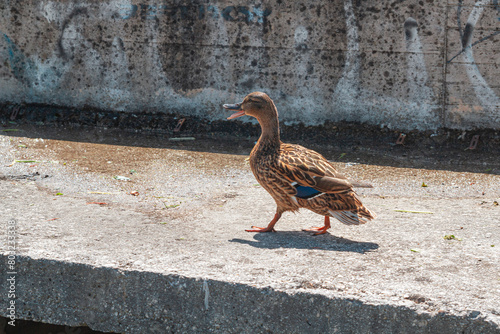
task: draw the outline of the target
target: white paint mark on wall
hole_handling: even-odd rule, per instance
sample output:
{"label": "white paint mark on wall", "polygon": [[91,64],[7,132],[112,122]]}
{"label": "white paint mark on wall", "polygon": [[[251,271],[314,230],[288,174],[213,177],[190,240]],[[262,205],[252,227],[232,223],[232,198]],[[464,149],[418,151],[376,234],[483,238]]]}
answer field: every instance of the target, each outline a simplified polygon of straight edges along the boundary
{"label": "white paint mark on wall", "polygon": [[[420,83],[428,81],[425,72],[413,75],[417,82],[413,83],[414,96],[426,99],[419,99],[405,100],[400,97],[394,97],[380,94],[375,87],[362,87],[360,79],[361,69],[360,43],[356,19],[351,0],[344,0],[344,9],[346,17],[347,36],[347,45],[345,65],[342,77],[337,84],[333,97],[333,102],[338,110],[334,114],[341,114],[345,120],[350,121],[371,122],[378,122],[390,128],[399,128],[412,127],[423,130],[437,127],[439,120],[438,115],[432,111],[437,110],[439,106],[431,89]],[[419,59],[412,59],[412,66],[421,70],[426,68],[421,54]],[[418,41],[414,40],[410,45],[411,49],[417,50],[422,48]],[[420,120],[415,123],[415,119]]]}
{"label": "white paint mark on wall", "polygon": [[[434,94],[432,90],[428,85],[428,76],[424,56],[423,49],[418,32],[418,26],[417,21],[410,17],[404,23],[406,43],[407,72],[408,92],[409,101],[419,104],[426,101],[432,101],[434,98]],[[428,104],[423,104],[420,116],[426,118],[431,117],[432,110],[430,109]]]}
{"label": "white paint mark on wall", "polygon": [[[288,96],[286,102],[286,107],[280,109],[286,110],[286,116],[289,120],[285,123],[288,125],[304,122],[305,118],[313,124],[321,124],[324,119],[324,109],[321,104],[323,102],[317,98],[323,94],[320,90],[320,78],[317,74],[318,68],[322,66],[315,61],[313,54],[309,48],[309,32],[306,26],[299,24],[294,31],[294,49],[292,57],[296,60],[296,66],[293,70],[295,75],[299,80],[289,83],[288,89],[293,92],[293,96]],[[274,96],[280,96],[281,92],[277,91]],[[308,84],[304,85],[305,80]]]}
{"label": "white paint mark on wall", "polygon": [[308,36],[309,35],[307,30],[306,27],[302,26],[298,26],[295,30],[294,35],[294,40],[296,45],[299,45],[307,42]]}
{"label": "white paint mark on wall", "polygon": [[208,310],[209,308],[209,289],[208,284],[206,280],[204,280],[203,283],[203,290],[205,293],[204,302],[205,310]]}
{"label": "white paint mark on wall", "polygon": [[49,23],[55,22],[59,22],[61,16],[60,9],[58,5],[59,4],[52,1],[41,1],[40,5],[41,5],[42,9],[40,11],[45,18],[46,18]]}
{"label": "white paint mark on wall", "polygon": [[346,120],[352,121],[356,120],[355,113],[358,107],[357,103],[360,92],[359,80],[360,64],[360,52],[358,30],[351,0],[344,0],[344,9],[346,17],[347,35],[347,50],[346,50],[344,70],[341,78],[337,84],[333,97],[333,101],[344,113]]}

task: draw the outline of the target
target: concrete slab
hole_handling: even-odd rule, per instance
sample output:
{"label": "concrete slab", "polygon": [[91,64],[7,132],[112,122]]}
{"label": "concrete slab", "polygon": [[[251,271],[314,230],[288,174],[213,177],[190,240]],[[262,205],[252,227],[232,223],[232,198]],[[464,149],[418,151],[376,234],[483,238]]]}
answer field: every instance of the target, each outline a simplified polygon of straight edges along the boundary
{"label": "concrete slab", "polygon": [[[86,325],[95,330],[134,333],[196,332],[239,333],[275,332],[280,333],[358,332],[385,333],[500,333],[500,163],[496,157],[472,158],[462,151],[461,165],[415,158],[411,153],[404,157],[378,152],[348,152],[337,166],[350,177],[372,182],[375,188],[358,190],[364,203],[379,216],[369,224],[352,227],[335,222],[329,234],[315,237],[300,229],[322,223],[322,218],[310,212],[285,215],[277,225],[278,233],[252,234],[243,231],[251,225],[265,225],[273,217],[274,203],[264,190],[256,185],[245,159],[252,142],[242,139],[239,143],[209,140],[182,143],[123,134],[123,138],[112,132],[89,131],[83,135],[69,131],[57,140],[46,138],[64,130],[25,128],[23,133],[3,133],[0,137],[1,244],[7,240],[9,221],[16,220],[16,318],[73,326]],[[329,159],[341,157],[337,151],[323,152]],[[424,161],[424,167],[412,168],[412,161]],[[11,300],[5,292],[1,296],[3,306]],[[114,176],[127,176],[131,181],[118,181]],[[8,259],[9,252],[4,248],[1,262]],[[1,307],[0,316],[9,316],[6,307]],[[2,278],[1,289],[6,292],[6,280]],[[13,161],[35,160],[27,163]]]}

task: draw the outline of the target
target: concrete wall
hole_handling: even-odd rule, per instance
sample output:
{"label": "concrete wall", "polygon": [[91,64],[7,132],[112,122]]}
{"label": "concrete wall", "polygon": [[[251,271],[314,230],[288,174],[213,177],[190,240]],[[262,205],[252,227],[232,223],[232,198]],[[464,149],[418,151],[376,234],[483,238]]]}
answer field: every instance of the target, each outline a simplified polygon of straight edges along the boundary
{"label": "concrete wall", "polygon": [[80,108],[88,106],[117,111],[160,111],[202,116],[216,120],[227,115],[220,107],[221,103],[236,102],[252,90],[266,91],[276,102],[282,120],[288,123],[322,124],[326,121],[358,121],[400,129],[473,128],[500,128],[500,5],[498,0],[421,0],[257,1],[253,2],[216,0],[181,1],[177,0],[5,0],[0,2],[0,102],[52,104]]}

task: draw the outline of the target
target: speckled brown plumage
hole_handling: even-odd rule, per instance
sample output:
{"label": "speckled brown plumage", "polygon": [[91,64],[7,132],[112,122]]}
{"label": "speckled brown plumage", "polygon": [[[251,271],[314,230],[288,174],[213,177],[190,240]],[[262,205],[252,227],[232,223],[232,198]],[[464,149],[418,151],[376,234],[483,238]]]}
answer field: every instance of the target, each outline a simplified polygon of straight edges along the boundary
{"label": "speckled brown plumage", "polygon": [[231,105],[224,105],[225,109],[238,111],[227,119],[231,119],[246,115],[256,117],[262,127],[262,134],[250,155],[250,165],[253,173],[260,185],[270,193],[277,205],[276,215],[266,228],[253,227],[252,232],[263,232],[274,231],[274,226],[284,211],[296,211],[301,208],[306,208],[325,217],[325,226],[310,229],[318,234],[325,233],[330,226],[329,217],[334,217],[346,224],[360,224],[375,218],[374,214],[363,205],[357,196],[350,181],[336,170],[333,165],[320,154],[314,151],[298,145],[282,143],[279,137],[278,112],[272,100],[265,93],[255,92],[247,96],[242,103]]}

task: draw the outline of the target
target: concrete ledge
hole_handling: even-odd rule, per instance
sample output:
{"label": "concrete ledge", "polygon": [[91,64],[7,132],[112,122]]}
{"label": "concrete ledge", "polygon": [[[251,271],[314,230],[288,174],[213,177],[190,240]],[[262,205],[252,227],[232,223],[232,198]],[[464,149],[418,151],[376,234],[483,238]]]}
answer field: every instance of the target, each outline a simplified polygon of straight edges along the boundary
{"label": "concrete ledge", "polygon": [[[474,313],[464,316],[456,316],[438,312],[433,314],[406,307],[383,304],[376,305],[364,303],[354,299],[338,298],[304,291],[291,294],[268,288],[263,289],[241,284],[141,271],[127,271],[67,262],[23,257],[18,258],[18,295],[16,315],[22,319],[74,326],[86,325],[95,330],[131,333],[164,333],[168,332],[183,333],[258,333],[265,332],[288,333],[318,333],[322,332],[357,333],[500,333],[499,327]],[[1,315],[7,317],[6,308],[2,306]],[[5,280],[2,280],[2,292],[6,289]],[[0,261],[5,262],[7,257],[2,256]]]}

